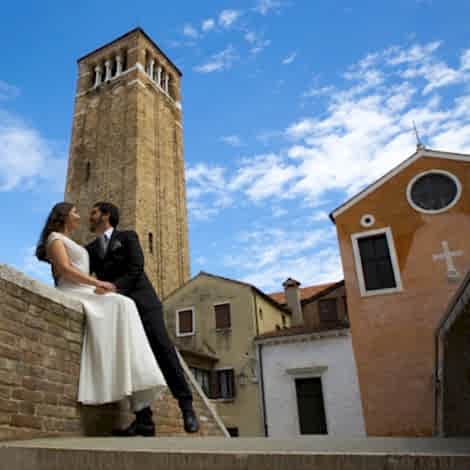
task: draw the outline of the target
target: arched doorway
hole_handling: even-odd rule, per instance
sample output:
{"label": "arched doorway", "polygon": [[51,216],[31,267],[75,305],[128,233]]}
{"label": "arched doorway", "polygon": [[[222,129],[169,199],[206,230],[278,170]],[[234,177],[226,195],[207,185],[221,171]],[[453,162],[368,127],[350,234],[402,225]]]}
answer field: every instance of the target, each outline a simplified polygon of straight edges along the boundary
{"label": "arched doorway", "polygon": [[436,340],[437,353],[436,370],[437,383],[436,398],[436,435],[453,437],[470,436],[470,278],[468,274],[455,296],[438,330]]}

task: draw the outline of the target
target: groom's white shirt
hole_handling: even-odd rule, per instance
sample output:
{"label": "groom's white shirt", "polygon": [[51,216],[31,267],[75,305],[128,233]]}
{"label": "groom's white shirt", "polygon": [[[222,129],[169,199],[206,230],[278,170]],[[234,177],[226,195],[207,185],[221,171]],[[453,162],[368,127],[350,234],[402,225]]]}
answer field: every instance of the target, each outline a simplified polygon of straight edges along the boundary
{"label": "groom's white shirt", "polygon": [[103,235],[106,235],[108,241],[109,241],[111,237],[114,230],[114,229],[115,228],[111,227],[109,228],[105,231]]}

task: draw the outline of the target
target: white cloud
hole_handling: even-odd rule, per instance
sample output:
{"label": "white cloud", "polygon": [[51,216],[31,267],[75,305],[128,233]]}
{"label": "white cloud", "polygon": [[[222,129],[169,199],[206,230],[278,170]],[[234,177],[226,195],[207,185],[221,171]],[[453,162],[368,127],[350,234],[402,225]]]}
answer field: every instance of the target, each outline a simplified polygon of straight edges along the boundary
{"label": "white cloud", "polygon": [[282,198],[282,194],[287,184],[295,178],[295,168],[285,163],[280,155],[272,154],[265,154],[252,157],[243,161],[241,166],[233,177],[228,186],[231,191],[242,191],[253,201],[258,201],[271,196]]}
{"label": "white cloud", "polygon": [[247,31],[249,32],[246,32],[244,37],[246,41],[250,42],[248,43],[252,43],[256,42],[257,38],[257,34],[256,33],[252,31]]}
{"label": "white cloud", "polygon": [[255,8],[254,6],[254,10],[262,15],[267,15],[273,9],[276,13],[280,10],[282,3],[280,0],[257,0]]}
{"label": "white cloud", "polygon": [[5,82],[0,80],[0,101],[12,99],[16,98],[20,93],[20,89],[16,87]]}
{"label": "white cloud", "polygon": [[[274,152],[246,157],[232,162],[237,165],[235,169],[223,171],[223,185],[216,192],[206,193],[207,197],[200,199],[206,207],[215,208],[211,202],[212,194],[223,194],[231,200],[243,200],[257,204],[262,201],[269,201],[273,207],[280,207],[280,202],[285,200],[298,201],[299,206],[315,208],[323,206],[321,211],[315,212],[310,221],[326,220],[326,211],[333,210],[332,195],[337,202],[339,193],[346,200],[408,157],[417,147],[412,125],[414,120],[425,143],[437,148],[466,153],[470,152],[470,93],[463,83],[454,80],[428,81],[421,76],[404,78],[399,66],[387,63],[394,57],[407,68],[412,60],[420,61],[426,51],[426,61],[448,67],[446,63],[436,57],[437,43],[406,49],[395,48],[368,54],[344,74],[344,86],[323,85],[315,89],[325,97],[324,109],[305,115],[287,125],[281,140],[278,131],[265,131],[256,137],[278,150]],[[439,90],[460,85],[455,100],[450,102],[439,95]],[[468,52],[461,53],[459,73],[465,68]],[[423,93],[431,83],[439,84],[430,95]],[[272,210],[272,217],[278,217],[282,211]],[[220,204],[214,212],[221,211]]]}
{"label": "white cloud", "polygon": [[197,39],[199,36],[199,32],[190,24],[186,24],[183,29],[183,33],[184,35],[193,39]]}
{"label": "white cloud", "polygon": [[23,258],[23,262],[21,266],[17,266],[18,269],[33,278],[51,286],[54,284],[51,271],[51,268],[49,264],[44,262],[41,262],[36,258],[35,253],[36,247],[34,246],[25,250]]}
{"label": "white cloud", "polygon": [[261,52],[265,49],[271,44],[271,40],[265,39],[262,34],[257,33],[253,31],[247,31],[244,36],[245,40],[252,45],[250,52],[253,56]]}
{"label": "white cloud", "polygon": [[241,15],[241,11],[237,10],[232,10],[226,9],[228,10],[224,10],[219,14],[219,18],[218,21],[220,26],[224,28],[228,28],[234,24]]}
{"label": "white cloud", "polygon": [[215,27],[215,23],[214,19],[210,18],[208,18],[202,22],[202,30],[203,32],[207,32],[211,30]]}
{"label": "white cloud", "polygon": [[191,217],[196,220],[207,220],[217,215],[223,209],[232,206],[234,202],[230,192],[226,191],[226,184],[225,169],[220,167],[210,167],[205,164],[201,163],[194,166],[188,167],[186,171],[188,210]]}
{"label": "white cloud", "polygon": [[231,146],[236,147],[241,147],[243,144],[239,136],[235,135],[231,135],[227,136],[224,136],[220,138],[221,141]]}
{"label": "white cloud", "polygon": [[425,45],[417,44],[407,49],[397,46],[393,46],[386,50],[383,55],[386,59],[386,63],[389,65],[395,65],[420,63],[426,60],[442,45],[442,41],[435,41]]}
{"label": "white cloud", "polygon": [[254,55],[258,54],[264,50],[271,44],[271,40],[267,40],[262,39],[261,41],[260,39],[252,49],[250,49],[250,53]]}
{"label": "white cloud", "polygon": [[243,281],[251,283],[267,291],[281,290],[282,282],[288,277],[294,277],[306,285],[328,281],[342,278],[341,264],[337,250],[334,246],[336,242],[336,236],[333,228],[319,229],[310,228],[307,221],[293,219],[290,229],[282,228],[253,228],[249,231],[239,234],[235,245],[236,256],[229,255],[224,258],[225,267],[241,270],[245,273],[242,277]]}
{"label": "white cloud", "polygon": [[285,65],[291,64],[295,60],[297,56],[297,52],[292,52],[282,60],[282,63]]}
{"label": "white cloud", "polygon": [[232,45],[230,45],[222,51],[213,55],[207,62],[201,65],[194,67],[194,71],[202,73],[210,73],[218,71],[222,71],[230,68],[235,60],[238,59],[238,55]]}
{"label": "white cloud", "polygon": [[63,191],[63,183],[65,174],[66,160],[65,155],[57,149],[57,145],[41,136],[38,131],[18,117],[0,110],[0,191],[10,191],[16,189],[26,189],[37,188],[39,183],[45,183],[54,190]]}

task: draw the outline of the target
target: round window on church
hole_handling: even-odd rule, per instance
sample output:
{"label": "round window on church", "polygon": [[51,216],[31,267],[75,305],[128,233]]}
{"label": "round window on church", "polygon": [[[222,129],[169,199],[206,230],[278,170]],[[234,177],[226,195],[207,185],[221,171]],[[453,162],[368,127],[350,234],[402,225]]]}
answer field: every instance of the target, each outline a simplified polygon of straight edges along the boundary
{"label": "round window on church", "polygon": [[461,186],[460,182],[456,176],[448,172],[441,170],[432,170],[420,174],[414,177],[410,182],[407,189],[407,195],[410,205],[416,210],[424,213],[433,214],[439,213],[449,209],[456,204],[460,197],[461,193]]}

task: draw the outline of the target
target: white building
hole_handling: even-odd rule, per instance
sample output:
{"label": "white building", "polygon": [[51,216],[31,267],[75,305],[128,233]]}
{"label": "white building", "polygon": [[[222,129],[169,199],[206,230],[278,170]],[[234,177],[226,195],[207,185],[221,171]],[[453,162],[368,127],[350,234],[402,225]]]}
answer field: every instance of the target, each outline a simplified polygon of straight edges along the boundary
{"label": "white building", "polygon": [[347,324],[339,322],[326,324],[321,322],[315,325],[304,324],[302,320],[302,308],[300,304],[297,281],[289,279],[284,285],[289,306],[299,320],[297,325],[263,334],[256,338],[261,393],[263,398],[263,415],[266,436],[277,438],[291,438],[306,434],[327,434],[331,436],[358,437],[366,435],[355,361],[352,348],[351,333]]}
{"label": "white building", "polygon": [[318,331],[312,331],[311,327],[290,327],[289,328],[261,336],[256,340],[262,377],[260,385],[264,394],[264,403],[265,425],[268,437],[290,438],[306,434],[327,434],[333,436],[365,436],[365,428],[355,362],[349,329]]}

